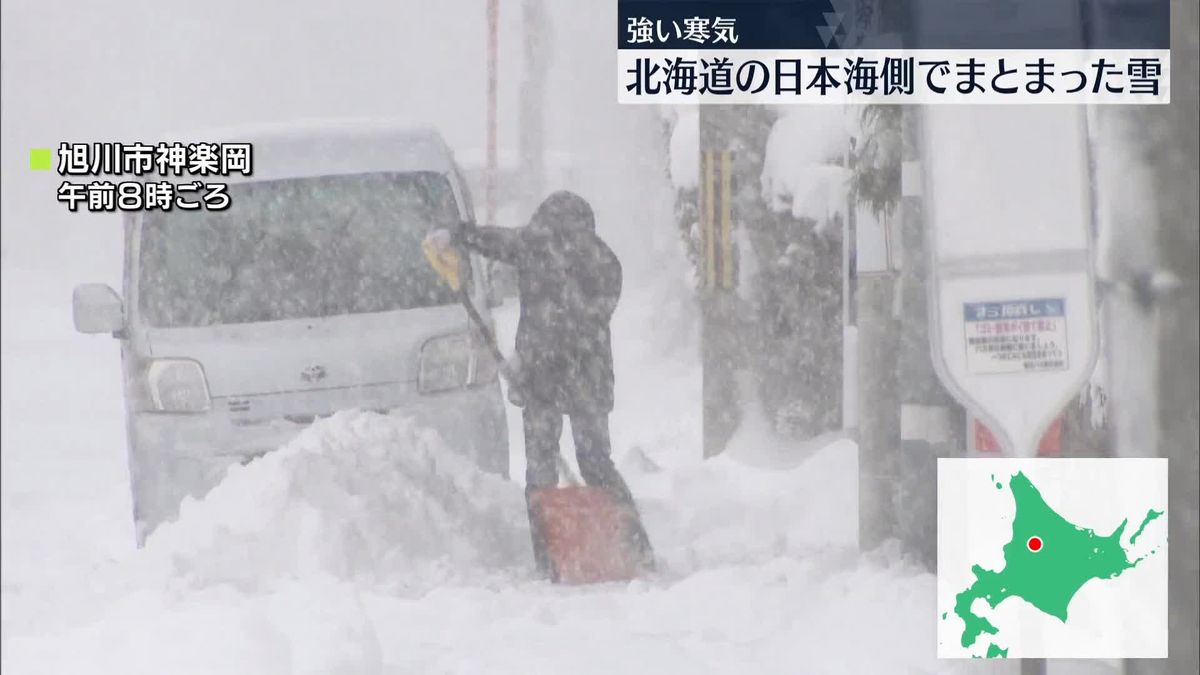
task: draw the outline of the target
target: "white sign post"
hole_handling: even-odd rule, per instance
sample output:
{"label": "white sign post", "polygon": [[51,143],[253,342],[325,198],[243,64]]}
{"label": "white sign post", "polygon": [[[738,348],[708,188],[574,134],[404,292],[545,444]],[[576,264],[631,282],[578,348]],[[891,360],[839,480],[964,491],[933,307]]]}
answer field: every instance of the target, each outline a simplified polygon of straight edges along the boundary
{"label": "white sign post", "polygon": [[1092,273],[1091,206],[1084,110],[1073,106],[929,106],[923,115],[923,177],[930,257],[930,334],[933,362],[940,378],[961,403],[987,424],[1010,456],[1034,456],[1042,434],[1090,375],[1097,355],[1096,313]]}

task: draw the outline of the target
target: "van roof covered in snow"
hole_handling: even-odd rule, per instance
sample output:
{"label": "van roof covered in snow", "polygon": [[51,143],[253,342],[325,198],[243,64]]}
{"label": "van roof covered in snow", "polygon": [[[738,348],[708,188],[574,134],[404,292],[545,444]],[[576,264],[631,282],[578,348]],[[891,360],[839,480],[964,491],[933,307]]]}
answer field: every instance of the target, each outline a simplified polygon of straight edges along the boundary
{"label": "van roof covered in snow", "polygon": [[228,178],[230,182],[381,172],[434,171],[444,173],[454,167],[452,152],[436,129],[430,126],[385,119],[326,119],[196,130],[164,136],[163,141],[235,143],[251,143],[253,175],[246,177],[235,175]]}

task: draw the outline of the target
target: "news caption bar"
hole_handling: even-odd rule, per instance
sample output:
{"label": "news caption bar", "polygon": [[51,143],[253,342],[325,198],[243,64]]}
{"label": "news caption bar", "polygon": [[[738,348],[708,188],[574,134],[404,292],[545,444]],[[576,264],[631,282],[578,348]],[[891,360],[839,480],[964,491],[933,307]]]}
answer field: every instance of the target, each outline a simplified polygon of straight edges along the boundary
{"label": "news caption bar", "polygon": [[618,16],[618,102],[628,104],[1165,104],[1170,102],[1169,0],[1143,0],[1140,20],[1107,25],[1095,15],[1065,10],[1090,4],[1040,0],[1013,0],[1026,11],[997,15],[994,8],[949,0],[891,0],[926,12],[903,32],[889,32],[878,3],[871,0],[767,0],[751,3],[693,0],[620,0]]}

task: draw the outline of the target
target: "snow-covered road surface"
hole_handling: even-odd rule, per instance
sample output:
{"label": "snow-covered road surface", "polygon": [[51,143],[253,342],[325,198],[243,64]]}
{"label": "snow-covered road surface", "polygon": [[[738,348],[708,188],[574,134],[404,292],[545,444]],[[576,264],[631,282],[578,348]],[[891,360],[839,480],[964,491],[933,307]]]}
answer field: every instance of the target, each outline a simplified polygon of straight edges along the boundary
{"label": "snow-covered road surface", "polygon": [[[789,472],[754,469],[726,457],[670,471],[630,476],[664,567],[655,578],[583,588],[555,587],[531,577],[521,487],[478,473],[404,420],[351,411],[320,422],[284,449],[235,470],[206,499],[187,504],[180,519],[155,533],[144,550],[84,569],[49,560],[37,575],[5,579],[5,670],[20,673],[200,673],[561,672],[790,672],[801,663],[821,672],[907,672],[910,666],[931,666],[932,621],[896,621],[896,607],[913,616],[932,616],[932,577],[882,559],[860,559],[844,533],[854,531],[853,444],[836,442]],[[874,649],[860,650],[847,643],[856,635],[870,635]],[[15,508],[4,517],[19,523],[22,514]]]}
{"label": "snow-covered road surface", "polygon": [[[35,312],[36,304],[21,312],[40,321],[4,321],[3,664],[5,673],[141,673],[940,672],[934,657],[934,578],[884,552],[864,557],[856,552],[856,450],[850,440],[797,450],[790,469],[760,468],[764,447],[778,455],[786,445],[751,430],[739,434],[729,455],[701,462],[694,430],[696,363],[687,349],[664,355],[649,342],[631,342],[618,351],[625,401],[613,415],[617,457],[637,495],[663,568],[654,578],[588,587],[557,587],[532,577],[521,487],[480,474],[443,448],[439,439],[401,419],[353,411],[319,422],[286,447],[232,472],[205,500],[187,503],[179,521],[158,531],[141,551],[133,550],[120,424],[121,406],[115,342],[73,335],[64,312]],[[59,283],[5,268],[5,314],[19,303],[47,303]],[[617,322],[639,323],[658,300],[634,292]],[[511,313],[502,323],[501,338],[511,335]]]}

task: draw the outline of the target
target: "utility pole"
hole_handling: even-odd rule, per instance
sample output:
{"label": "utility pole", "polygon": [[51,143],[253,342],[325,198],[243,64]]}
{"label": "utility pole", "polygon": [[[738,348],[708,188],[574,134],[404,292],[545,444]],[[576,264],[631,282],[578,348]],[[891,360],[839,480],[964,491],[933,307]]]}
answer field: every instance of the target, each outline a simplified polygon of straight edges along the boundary
{"label": "utility pole", "polygon": [[766,208],[761,197],[760,178],[767,137],[774,121],[774,113],[762,106],[740,106],[709,104],[699,107],[700,188],[699,197],[701,303],[703,452],[706,458],[722,453],[741,420],[740,385],[759,386],[747,366],[745,343],[753,337],[754,326],[746,320],[746,309],[738,291],[738,228],[753,228],[766,218]]}
{"label": "utility pole", "polygon": [[[1197,256],[1200,201],[1196,189],[1200,174],[1197,152],[1200,103],[1197,54],[1199,13],[1195,1],[1173,0],[1170,4],[1171,104],[1101,111],[1102,133],[1111,138],[1130,138],[1130,157],[1113,157],[1116,181],[1141,176],[1142,193],[1132,214],[1124,201],[1108,205],[1117,211],[1109,244],[1108,349],[1112,375],[1111,399],[1117,433],[1116,450],[1120,456],[1159,456],[1168,458],[1168,629],[1168,660],[1126,660],[1126,673],[1192,674],[1200,670],[1200,603],[1198,541],[1200,526],[1200,456],[1200,385],[1197,380],[1200,333],[1196,309],[1200,303],[1200,260]],[[1119,16],[1104,23],[1111,29],[1136,33],[1138,26]]]}
{"label": "utility pole", "polygon": [[896,501],[897,533],[907,550],[932,570],[936,569],[937,531],[936,491],[938,457],[962,456],[966,448],[964,411],[937,379],[930,351],[928,292],[929,277],[924,202],[927,192],[921,183],[920,154],[922,127],[919,108],[906,108],[903,113],[902,132],[904,145],[899,240],[902,262],[893,314],[899,323],[897,378],[900,383],[898,403],[899,455],[897,459]]}
{"label": "utility pole", "polygon": [[486,50],[486,68],[487,72],[486,93],[486,141],[485,198],[484,223],[491,225],[496,223],[497,154],[497,148],[498,34],[498,0],[486,0],[486,21],[487,27]]}
{"label": "utility pole", "polygon": [[898,343],[897,321],[892,316],[893,290],[894,279],[886,275],[859,278],[855,300],[857,307],[857,370],[859,415],[857,440],[859,449],[859,547],[864,550],[873,550],[894,534],[896,527],[896,512],[894,494],[894,482],[897,469],[896,458],[900,427],[896,362]]}
{"label": "utility pole", "polygon": [[736,374],[742,362],[739,346],[733,251],[733,160],[731,132],[737,109],[729,106],[707,105],[700,109],[700,172],[699,209],[701,236],[700,267],[702,314],[701,334],[703,454],[706,459],[722,452],[740,422],[740,405]]}
{"label": "utility pole", "polygon": [[964,445],[961,409],[936,378],[930,355],[927,300],[927,263],[919,150],[920,118],[917,109],[906,107],[900,112],[903,149],[898,207],[884,224],[894,235],[894,269],[857,276],[855,293],[858,361],[859,529],[860,547],[868,551],[893,536],[930,570],[936,568],[936,458],[961,454]]}
{"label": "utility pole", "polygon": [[519,105],[519,159],[522,200],[528,213],[543,196],[546,189],[545,145],[544,138],[546,77],[550,63],[551,28],[545,9],[544,0],[523,0],[522,9],[524,36],[524,64]]}
{"label": "utility pole", "polygon": [[[881,270],[873,274],[864,274],[862,268],[856,265],[858,273],[852,300],[855,304],[857,405],[857,442],[859,450],[859,545],[862,550],[873,550],[894,534],[896,527],[894,484],[896,472],[896,452],[900,439],[899,383],[897,377],[899,338],[898,322],[894,310],[896,277],[892,270]],[[851,195],[850,214],[857,208],[858,195]],[[900,207],[902,214],[906,206],[902,203]]]}
{"label": "utility pole", "polygon": [[[890,538],[898,538],[906,551],[932,570],[936,565],[936,457],[960,455],[965,444],[960,431],[962,411],[937,379],[930,356],[927,302],[927,263],[919,150],[921,129],[919,108],[904,106],[900,111],[899,132],[903,150],[897,207],[882,223],[890,243],[888,267],[867,275],[859,264],[854,301],[856,306],[859,474],[859,547],[868,551]],[[909,2],[881,5],[876,29],[878,41],[898,48],[913,40],[914,26]]]}

